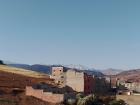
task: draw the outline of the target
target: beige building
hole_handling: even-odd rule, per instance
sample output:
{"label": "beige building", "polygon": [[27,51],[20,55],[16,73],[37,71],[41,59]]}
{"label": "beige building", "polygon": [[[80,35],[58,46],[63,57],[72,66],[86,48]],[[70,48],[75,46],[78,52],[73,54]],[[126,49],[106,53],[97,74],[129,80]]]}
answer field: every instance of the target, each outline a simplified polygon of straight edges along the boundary
{"label": "beige building", "polygon": [[140,83],[136,82],[125,82],[124,86],[128,89],[133,91],[140,92]]}
{"label": "beige building", "polygon": [[66,73],[66,68],[62,67],[52,67],[52,75],[51,79],[52,77],[55,81],[55,83],[56,83],[61,87],[65,87],[66,85],[66,75],[65,71]]}
{"label": "beige building", "polygon": [[80,71],[72,69],[68,69],[64,67],[52,67],[52,78],[56,80],[54,81],[58,84],[59,84],[60,87],[64,87],[66,86],[72,89],[73,91],[80,92],[87,94],[93,93],[93,90],[95,85],[94,76],[92,76]]}
{"label": "beige building", "polygon": [[70,87],[74,90],[78,92],[84,92],[84,73],[82,72],[77,72],[74,70],[68,70],[66,73],[66,85]]}
{"label": "beige building", "polygon": [[64,67],[52,67],[52,78],[56,80],[54,81],[61,87],[66,87],[66,86],[71,89],[68,90],[74,90],[72,91],[80,92],[86,94],[96,93],[98,94],[103,93],[101,94],[106,93],[107,93],[110,88],[110,84],[107,82],[105,78],[101,77],[95,77],[92,75],[88,75],[87,73],[73,69],[69,69]]}

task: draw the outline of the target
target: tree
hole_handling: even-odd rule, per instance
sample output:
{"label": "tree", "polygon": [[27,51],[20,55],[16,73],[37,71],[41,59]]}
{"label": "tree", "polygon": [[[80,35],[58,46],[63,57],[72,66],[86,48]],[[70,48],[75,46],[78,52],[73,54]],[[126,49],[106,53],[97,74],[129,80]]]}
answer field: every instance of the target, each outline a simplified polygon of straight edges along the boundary
{"label": "tree", "polygon": [[96,99],[95,99],[94,95],[89,95],[83,98],[79,98],[78,103],[77,101],[77,105],[94,105]]}
{"label": "tree", "polygon": [[4,65],[3,61],[1,59],[0,61],[0,65]]}
{"label": "tree", "polygon": [[126,105],[125,101],[121,100],[114,100],[110,102],[109,105]]}
{"label": "tree", "polygon": [[85,96],[81,93],[79,93],[76,95],[76,99],[79,99],[84,97]]}

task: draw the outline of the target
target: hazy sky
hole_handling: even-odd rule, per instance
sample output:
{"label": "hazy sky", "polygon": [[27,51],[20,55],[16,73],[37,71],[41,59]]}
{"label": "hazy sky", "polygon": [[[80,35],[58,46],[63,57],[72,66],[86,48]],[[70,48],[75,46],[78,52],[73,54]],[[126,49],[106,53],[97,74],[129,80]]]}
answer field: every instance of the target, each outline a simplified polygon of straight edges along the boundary
{"label": "hazy sky", "polygon": [[120,68],[125,69],[136,68],[140,68],[140,0],[0,0],[0,59],[2,59],[15,62],[32,64],[36,63],[47,64],[79,64],[100,69],[113,68]]}

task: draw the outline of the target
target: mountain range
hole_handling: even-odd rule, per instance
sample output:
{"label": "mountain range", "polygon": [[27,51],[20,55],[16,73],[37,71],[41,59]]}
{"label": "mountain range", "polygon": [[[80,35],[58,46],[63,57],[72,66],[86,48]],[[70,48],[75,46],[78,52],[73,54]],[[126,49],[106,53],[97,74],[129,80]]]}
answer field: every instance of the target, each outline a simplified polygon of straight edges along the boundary
{"label": "mountain range", "polygon": [[118,78],[131,82],[140,82],[140,69],[134,69],[132,70],[124,71],[116,75]]}
{"label": "mountain range", "polygon": [[110,68],[108,69],[102,70],[101,72],[106,75],[116,75],[124,71],[125,70],[117,69]]}
{"label": "mountain range", "polygon": [[12,67],[20,68],[24,69],[31,70],[43,73],[49,74],[50,76],[51,72],[51,69],[52,67],[61,66],[68,68],[74,69],[80,71],[82,71],[88,74],[98,76],[103,76],[104,74],[99,71],[98,71],[95,69],[89,69],[83,66],[79,65],[46,65],[36,64],[32,65],[24,64],[5,64]]}
{"label": "mountain range", "polygon": [[35,71],[42,73],[45,73],[50,75],[51,73],[51,68],[55,66],[62,66],[68,68],[75,69],[75,70],[84,72],[91,75],[99,76],[110,75],[114,75],[118,78],[122,78],[126,80],[136,81],[140,81],[140,69],[125,70],[117,69],[112,69],[112,68],[104,70],[97,70],[93,68],[91,69],[82,65],[47,65],[37,64],[31,65],[25,64],[7,63],[6,65],[13,67],[25,69]]}

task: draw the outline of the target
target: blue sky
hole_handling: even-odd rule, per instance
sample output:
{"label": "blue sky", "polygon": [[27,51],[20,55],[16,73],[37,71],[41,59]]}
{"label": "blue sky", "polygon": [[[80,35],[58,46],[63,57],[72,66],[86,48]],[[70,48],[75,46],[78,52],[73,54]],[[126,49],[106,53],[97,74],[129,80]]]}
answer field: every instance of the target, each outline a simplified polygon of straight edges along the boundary
{"label": "blue sky", "polygon": [[0,59],[2,59],[15,62],[32,64],[36,63],[47,64],[79,64],[100,69],[113,68],[127,69],[136,68],[140,68],[140,5],[140,0],[1,0],[0,5]]}

